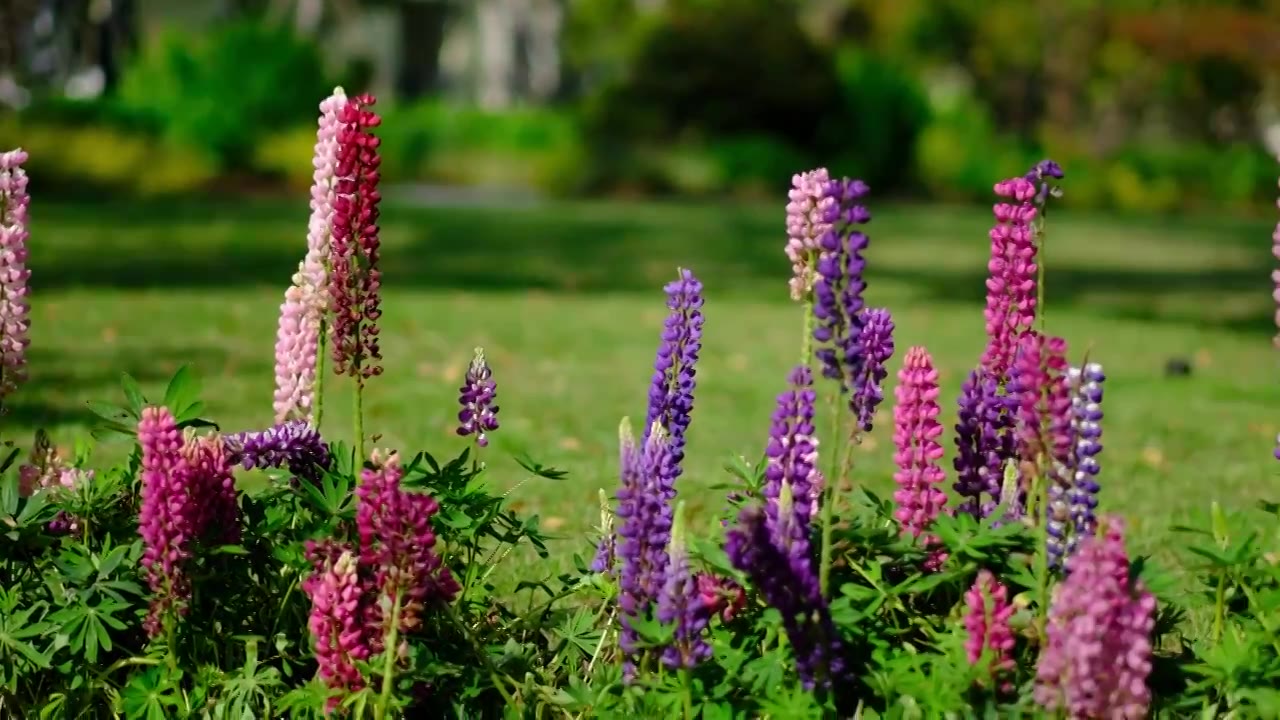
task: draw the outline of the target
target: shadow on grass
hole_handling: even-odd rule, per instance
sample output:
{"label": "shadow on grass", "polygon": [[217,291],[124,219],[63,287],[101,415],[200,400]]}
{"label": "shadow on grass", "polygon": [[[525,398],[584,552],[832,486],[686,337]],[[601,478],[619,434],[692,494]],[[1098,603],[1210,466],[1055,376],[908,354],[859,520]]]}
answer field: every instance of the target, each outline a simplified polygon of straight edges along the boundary
{"label": "shadow on grass", "polygon": [[[695,268],[708,287],[750,292],[761,285],[783,282],[789,269],[780,251],[783,233],[780,207],[725,204],[572,204],[522,208],[423,208],[390,205],[382,216],[386,286],[468,291],[653,292],[672,275],[677,264]],[[159,204],[50,206],[41,217],[54,241],[44,245],[32,242],[36,290],[75,288],[147,289],[282,286],[292,274],[304,249],[306,206],[259,201],[239,204],[186,202]],[[1173,318],[1157,310],[1158,299],[1180,293],[1269,293],[1267,224],[1257,221],[1209,218],[1094,218],[1063,215],[1053,229],[1074,244],[1120,242],[1131,232],[1232,249],[1257,246],[1257,261],[1225,268],[1151,269],[1136,255],[1131,268],[1098,270],[1060,263],[1051,266],[1050,301],[1055,305],[1080,306],[1135,319],[1230,327],[1244,331],[1271,331],[1272,319],[1261,304],[1256,316],[1223,318],[1208,312]],[[877,213],[872,235],[892,238],[887,263],[875,263],[869,272],[872,283],[886,278],[920,290],[927,300],[981,302],[986,269],[979,264],[956,270],[894,262],[894,252],[908,252],[919,237],[925,257],[957,250],[978,257],[990,216],[984,209],[893,207]],[[1106,303],[1095,303],[1089,296],[1106,295]]]}

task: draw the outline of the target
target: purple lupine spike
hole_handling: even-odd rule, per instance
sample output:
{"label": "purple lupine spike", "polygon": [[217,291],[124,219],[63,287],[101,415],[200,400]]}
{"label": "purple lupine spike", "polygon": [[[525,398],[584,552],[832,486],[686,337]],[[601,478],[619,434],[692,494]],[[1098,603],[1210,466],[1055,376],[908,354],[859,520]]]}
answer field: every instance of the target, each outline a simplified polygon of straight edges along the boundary
{"label": "purple lupine spike", "polygon": [[766,510],[772,523],[776,525],[778,518],[778,501],[784,484],[789,484],[795,498],[794,509],[796,525],[807,533],[812,519],[818,509],[823,480],[817,468],[818,448],[814,423],[816,397],[811,370],[805,366],[798,366],[789,374],[790,389],[778,396],[766,450],[766,466],[764,476],[763,494],[767,500]]}
{"label": "purple lupine spike", "polygon": [[963,499],[958,511],[966,512],[978,519],[983,519],[991,513],[1000,500],[1004,468],[1007,461],[1015,457],[1013,404],[1001,391],[997,378],[987,371],[980,368],[971,373],[963,385],[960,397],[955,440],[958,451],[953,463],[957,476],[954,488]]}
{"label": "purple lupine spike", "polygon": [[1064,713],[1073,718],[1113,718],[1138,720],[1147,716],[1152,695],[1146,683],[1152,669],[1151,656],[1156,600],[1141,581],[1133,578],[1124,542],[1123,523],[1117,518],[1107,518],[1099,536],[1084,539],[1077,553],[1067,561],[1069,573],[1064,581],[1057,586],[1049,611],[1045,643],[1038,662],[1034,695],[1036,702],[1050,713]]}
{"label": "purple lupine spike", "polygon": [[664,474],[665,492],[674,497],[674,483],[681,473],[686,432],[690,424],[694,400],[696,364],[701,350],[703,285],[688,269],[680,269],[678,279],[664,286],[669,311],[655,359],[644,436],[646,441],[656,421],[668,435],[666,469]]}
{"label": "purple lupine spike", "polygon": [[1072,461],[1072,482],[1068,495],[1072,530],[1067,549],[1068,555],[1074,553],[1080,542],[1096,532],[1095,512],[1098,502],[1097,494],[1100,489],[1097,479],[1100,468],[1096,458],[1103,448],[1101,441],[1103,412],[1101,406],[1105,376],[1101,364],[1087,363],[1081,368],[1071,368],[1070,375],[1074,391],[1072,395],[1073,429],[1075,437]]}
{"label": "purple lupine spike", "polygon": [[829,210],[830,228],[818,239],[817,274],[813,287],[815,324],[812,337],[816,342],[815,356],[821,365],[823,377],[838,380],[843,391],[851,391],[855,380],[862,371],[864,351],[860,344],[862,324],[865,261],[862,255],[869,243],[867,235],[855,228],[870,221],[870,212],[858,201],[870,191],[863,181],[846,179],[828,183],[827,195],[837,201]]}
{"label": "purple lupine spike", "polygon": [[854,377],[850,406],[856,418],[857,427],[864,433],[871,432],[876,412],[884,397],[883,382],[888,375],[888,361],[892,358],[895,348],[893,335],[895,327],[890,311],[883,308],[868,308],[862,315],[862,323],[858,343],[863,355],[860,369]]}
{"label": "purple lupine spike", "polygon": [[317,430],[303,420],[295,420],[279,424],[262,431],[247,431],[223,436],[229,463],[242,465],[246,469],[287,467],[295,476],[314,481],[329,467],[330,455],[328,446],[321,438]]}
{"label": "purple lupine spike", "polygon": [[627,658],[627,676],[632,677],[645,658],[637,643],[638,635],[632,626],[633,619],[643,618],[651,611],[664,583],[667,569],[667,551],[672,525],[672,508],[668,498],[662,493],[661,467],[667,454],[668,437],[660,425],[653,425],[643,448],[638,448],[632,436],[629,423],[625,419],[620,427],[621,463],[622,467],[617,516],[621,521],[617,557],[621,564],[619,604],[622,628],[619,642]]}
{"label": "purple lupine spike", "polygon": [[676,631],[672,644],[662,650],[662,663],[670,669],[691,668],[711,657],[711,649],[703,634],[710,618],[701,601],[697,584],[690,568],[688,553],[684,538],[683,519],[683,502],[677,506],[669,545],[667,573],[657,604],[656,615],[658,620],[664,623],[675,623]]}
{"label": "purple lupine spike", "polygon": [[[833,681],[843,677],[844,668],[839,639],[826,602],[820,592],[817,576],[808,557],[796,555],[776,545],[763,509],[756,505],[742,509],[737,525],[729,530],[726,536],[725,550],[734,567],[747,574],[766,602],[780,613],[796,661],[797,673],[806,688],[831,688]],[[790,504],[790,489],[784,488],[783,504]],[[793,517],[790,513],[783,513],[783,519]]]}
{"label": "purple lupine spike", "polygon": [[487,362],[482,348],[477,347],[467,371],[464,384],[459,390],[459,401],[461,408],[458,414],[459,426],[456,431],[459,436],[475,435],[477,447],[486,447],[488,443],[487,433],[494,431],[499,427],[497,416],[499,407],[493,403],[496,398],[496,383],[492,378],[492,371]]}

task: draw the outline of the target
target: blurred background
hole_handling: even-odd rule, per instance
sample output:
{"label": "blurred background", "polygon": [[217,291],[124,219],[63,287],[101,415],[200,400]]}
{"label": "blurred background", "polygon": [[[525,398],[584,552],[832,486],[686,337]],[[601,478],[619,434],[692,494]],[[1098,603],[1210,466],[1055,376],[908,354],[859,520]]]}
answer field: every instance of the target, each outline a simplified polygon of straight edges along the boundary
{"label": "blurred background", "polygon": [[380,96],[387,181],[411,188],[499,189],[508,196],[652,196],[778,198],[791,172],[820,164],[865,178],[882,197],[985,202],[994,178],[1018,174],[1047,153],[1069,169],[1067,205],[1079,208],[1150,212],[1194,210],[1253,214],[1273,204],[1280,139],[1280,0],[496,0],[1,0],[0,5],[0,146],[24,145],[39,192],[86,195],[273,194],[307,187],[317,104],[335,85]]}

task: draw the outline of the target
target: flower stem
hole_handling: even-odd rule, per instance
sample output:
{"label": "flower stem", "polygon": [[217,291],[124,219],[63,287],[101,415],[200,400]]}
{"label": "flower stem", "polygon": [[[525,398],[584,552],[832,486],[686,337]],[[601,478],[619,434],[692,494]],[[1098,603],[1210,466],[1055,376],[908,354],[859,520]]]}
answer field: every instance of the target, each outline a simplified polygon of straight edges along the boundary
{"label": "flower stem", "polygon": [[[824,597],[828,594],[829,578],[832,561],[833,528],[834,518],[833,508],[836,495],[835,488],[840,480],[841,453],[838,449],[833,455],[829,472],[822,490],[821,525],[821,543],[819,573],[820,590]],[[832,438],[834,442],[839,442],[844,414],[837,395],[832,398]]]}
{"label": "flower stem", "polygon": [[1037,545],[1036,562],[1039,610],[1036,629],[1042,642],[1046,639],[1045,631],[1049,606],[1049,583],[1048,552],[1049,533],[1048,522],[1048,498],[1047,479],[1042,480],[1036,473],[1034,495],[1037,505],[1031,517],[1038,522],[1037,533],[1038,541]]}
{"label": "flower stem", "polygon": [[357,462],[362,465],[365,459],[365,453],[363,421],[363,393],[364,383],[363,378],[357,376],[357,382],[354,397],[354,426],[355,442],[357,453]]}
{"label": "flower stem", "polygon": [[326,360],[327,334],[326,322],[322,317],[320,328],[317,358],[314,409],[314,428],[320,432],[323,416],[324,380]]}
{"label": "flower stem", "polygon": [[681,683],[681,688],[685,720],[693,720],[692,685],[690,670],[686,667],[682,667],[679,672]]}
{"label": "flower stem", "polygon": [[381,690],[374,709],[374,720],[384,720],[389,706],[394,685],[395,661],[397,657],[397,649],[399,641],[398,632],[402,607],[402,599],[398,591],[392,607],[390,630],[384,645],[384,663]]}
{"label": "flower stem", "polygon": [[809,292],[806,296],[803,306],[804,315],[803,320],[803,334],[801,346],[801,354],[800,365],[809,366],[811,360],[813,349],[813,328],[814,324],[813,307],[814,304],[812,292]]}

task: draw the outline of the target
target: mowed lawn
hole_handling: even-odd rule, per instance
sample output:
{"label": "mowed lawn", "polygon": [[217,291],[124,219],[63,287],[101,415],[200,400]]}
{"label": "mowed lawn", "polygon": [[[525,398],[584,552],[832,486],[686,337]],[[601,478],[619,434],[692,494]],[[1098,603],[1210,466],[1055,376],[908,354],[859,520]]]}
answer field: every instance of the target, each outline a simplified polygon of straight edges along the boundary
{"label": "mowed lawn", "polygon": [[[515,491],[516,502],[565,539],[555,550],[560,561],[589,550],[581,534],[598,520],[597,489],[616,486],[617,425],[622,416],[643,419],[653,358],[666,309],[662,287],[680,265],[693,269],[706,285],[704,345],[681,494],[702,523],[722,506],[723,465],[733,454],[755,459],[762,449],[775,399],[800,352],[801,310],[787,300],[782,202],[748,205],[565,204],[518,208],[437,209],[387,205],[383,219],[385,290],[382,336],[386,371],[367,390],[365,427],[385,446],[451,457],[464,446],[454,433],[458,387],[475,345],[484,345],[498,382],[502,424],[486,457],[495,483],[510,488],[527,477],[509,455],[519,452],[570,472],[562,482],[534,479]],[[1266,219],[1111,219],[1054,212],[1049,221],[1047,316],[1049,332],[1066,336],[1077,359],[1086,353],[1107,367],[1102,504],[1130,518],[1138,552],[1171,548],[1167,527],[1220,501],[1229,508],[1248,509],[1259,499],[1280,497],[1272,448],[1280,420],[1280,383],[1271,336],[1269,223]],[[181,363],[193,363],[205,381],[208,414],[230,430],[270,424],[276,314],[286,284],[304,250],[307,208],[299,204],[51,205],[37,200],[32,209],[33,324],[29,383],[14,397],[3,434],[25,445],[35,427],[45,426],[63,447],[88,431],[87,400],[118,397],[118,374],[129,371],[156,397],[164,381]],[[954,424],[954,397],[984,345],[982,312],[990,210],[911,206],[873,209],[867,301],[892,310],[898,327],[895,365],[909,345],[927,345],[942,373],[945,424]],[[885,403],[875,432],[859,450],[856,479],[879,491],[891,488],[891,403]],[[351,435],[349,383],[330,380],[323,432],[332,439]],[[1178,357],[1193,364],[1190,376],[1167,376],[1165,363]],[[120,444],[97,450],[104,463],[122,457]]]}

